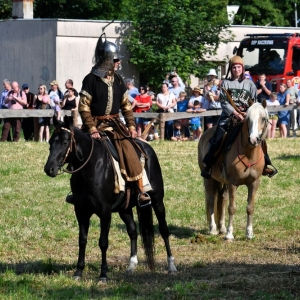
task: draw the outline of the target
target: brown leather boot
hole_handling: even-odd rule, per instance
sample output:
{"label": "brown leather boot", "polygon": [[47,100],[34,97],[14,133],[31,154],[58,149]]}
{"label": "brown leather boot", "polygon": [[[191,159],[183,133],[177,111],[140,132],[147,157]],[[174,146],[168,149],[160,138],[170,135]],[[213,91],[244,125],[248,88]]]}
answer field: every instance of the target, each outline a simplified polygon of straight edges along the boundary
{"label": "brown leather boot", "polygon": [[143,192],[143,181],[141,177],[137,182],[139,190],[138,193],[139,191],[138,201],[141,202],[146,201],[150,201],[151,199],[149,195],[147,193]]}
{"label": "brown leather boot", "polygon": [[142,193],[143,194],[140,194],[138,199],[140,200],[138,201],[147,201],[151,200],[151,197],[146,193]]}
{"label": "brown leather boot", "polygon": [[276,175],[278,172],[276,168],[273,169],[266,166],[265,167],[262,174],[264,176],[268,176],[270,178]]}

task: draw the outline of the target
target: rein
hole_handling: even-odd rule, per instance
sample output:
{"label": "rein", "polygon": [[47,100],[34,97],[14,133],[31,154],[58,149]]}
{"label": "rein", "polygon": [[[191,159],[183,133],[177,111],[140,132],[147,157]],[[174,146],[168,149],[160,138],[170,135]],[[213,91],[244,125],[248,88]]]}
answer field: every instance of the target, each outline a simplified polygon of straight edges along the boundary
{"label": "rein", "polygon": [[59,169],[63,172],[58,174],[59,175],[60,175],[64,172],[71,174],[75,173],[82,169],[87,163],[90,159],[93,152],[94,146],[94,140],[92,137],[92,144],[91,151],[88,158],[87,159],[82,166],[81,166],[77,169],[72,171],[65,169],[62,168],[70,152],[72,152],[72,146],[74,143],[74,148],[76,153],[76,141],[74,137],[74,132],[69,130],[69,129],[62,127],[61,128],[61,129],[70,133],[71,137],[69,146]]}

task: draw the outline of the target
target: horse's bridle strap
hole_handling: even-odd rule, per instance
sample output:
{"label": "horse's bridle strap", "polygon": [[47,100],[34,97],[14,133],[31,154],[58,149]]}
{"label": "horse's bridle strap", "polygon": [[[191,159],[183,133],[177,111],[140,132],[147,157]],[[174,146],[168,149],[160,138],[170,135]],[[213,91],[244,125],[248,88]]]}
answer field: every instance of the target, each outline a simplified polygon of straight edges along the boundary
{"label": "horse's bridle strap", "polygon": [[[76,141],[74,137],[74,133],[70,130],[66,128],[62,127],[60,128],[63,130],[69,132],[71,136],[70,143],[70,144],[67,151],[62,163],[62,167],[64,165],[66,160],[69,153],[70,152],[72,152],[72,146],[74,142],[74,147],[76,152]],[[78,171],[84,167],[90,159],[93,152],[94,146],[94,139],[92,138],[91,137],[92,143],[91,151],[88,158],[87,159],[78,169],[74,170],[71,171],[66,169],[62,169],[62,171],[67,173],[72,174]]]}

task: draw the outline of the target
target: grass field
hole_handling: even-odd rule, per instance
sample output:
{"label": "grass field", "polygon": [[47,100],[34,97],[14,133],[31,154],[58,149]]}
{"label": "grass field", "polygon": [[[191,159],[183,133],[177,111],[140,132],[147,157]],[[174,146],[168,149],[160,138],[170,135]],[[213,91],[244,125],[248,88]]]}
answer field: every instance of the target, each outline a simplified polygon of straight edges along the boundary
{"label": "grass field", "polygon": [[[156,236],[156,271],[150,272],[146,267],[142,247],[139,239],[139,264],[135,274],[128,276],[125,272],[129,257],[129,240],[124,226],[117,214],[113,216],[108,254],[110,282],[106,285],[98,284],[96,280],[99,275],[100,253],[98,246],[99,230],[99,222],[96,216],[92,217],[86,259],[87,264],[82,281],[77,282],[71,279],[76,265],[78,248],[77,246],[78,234],[77,224],[72,206],[65,203],[64,199],[69,190],[69,175],[65,174],[54,178],[47,177],[42,170],[47,159],[49,146],[45,143],[24,142],[0,144],[0,283],[0,299],[263,299],[300,299],[300,243],[299,230],[300,215],[299,192],[300,139],[275,139],[268,142],[270,155],[279,171],[278,175],[271,179],[263,177],[257,196],[254,217],[254,240],[245,240],[246,211],[246,187],[240,187],[238,191],[237,211],[234,223],[235,241],[231,243],[225,242],[223,237],[212,237],[208,235],[204,207],[204,193],[197,163],[197,142],[180,143],[162,142],[151,142],[161,162],[165,185],[165,203],[167,211],[167,219],[171,233],[170,241],[178,271],[177,276],[167,275],[166,254],[163,243],[158,233],[157,224],[155,218]],[[190,243],[197,235],[199,243]]]}

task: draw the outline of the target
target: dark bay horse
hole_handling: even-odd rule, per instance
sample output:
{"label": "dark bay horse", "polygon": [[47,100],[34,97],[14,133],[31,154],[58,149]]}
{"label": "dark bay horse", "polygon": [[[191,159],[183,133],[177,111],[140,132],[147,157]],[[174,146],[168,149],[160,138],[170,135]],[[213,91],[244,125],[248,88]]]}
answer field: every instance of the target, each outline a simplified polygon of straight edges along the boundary
{"label": "dark bay horse", "polygon": [[[217,156],[212,169],[212,178],[208,179],[204,178],[204,182],[206,202],[206,211],[210,234],[226,233],[226,240],[234,240],[233,229],[233,218],[236,211],[236,191],[239,185],[246,185],[248,190],[247,207],[247,216],[246,237],[249,239],[253,238],[253,234],[252,217],[254,209],[254,202],[256,193],[260,183],[260,178],[262,174],[265,162],[262,146],[262,142],[266,139],[268,122],[268,113],[264,106],[258,103],[254,103],[247,111],[247,115],[235,140],[232,144],[229,150],[225,150]],[[209,139],[213,136],[214,128],[210,128],[201,137],[198,146],[198,163],[201,170],[204,168],[202,161],[209,148]],[[229,205],[228,207],[229,219],[227,231],[225,225],[225,207],[228,197],[229,193]],[[215,220],[215,211],[217,215],[217,226]]]}
{"label": "dark bay horse", "polygon": [[85,263],[85,254],[90,218],[95,213],[100,219],[100,225],[101,231],[99,241],[99,245],[102,255],[101,272],[98,280],[106,282],[108,269],[106,256],[108,247],[108,238],[112,212],[118,212],[121,218],[126,225],[131,242],[130,260],[127,271],[133,272],[138,263],[137,256],[137,231],[132,209],[135,205],[137,208],[140,231],[148,265],[152,270],[154,266],[154,234],[152,212],[153,208],[159,223],[159,230],[164,241],[167,253],[168,272],[177,272],[169,243],[169,232],[165,217],[165,207],[163,202],[164,192],[163,180],[160,166],[156,154],[150,145],[141,141],[136,141],[144,150],[148,158],[145,164],[145,169],[153,189],[149,194],[151,198],[151,205],[142,207],[136,206],[138,195],[135,191],[131,194],[129,204],[126,208],[123,201],[119,204],[118,195],[114,194],[114,169],[107,149],[102,141],[95,141],[87,134],[76,128],[64,123],[56,124],[56,128],[50,139],[50,153],[44,169],[48,176],[55,177],[65,163],[72,163],[73,171],[70,181],[71,188],[74,198],[74,208],[79,227],[79,251],[77,268],[73,276],[77,279],[81,278]]}

